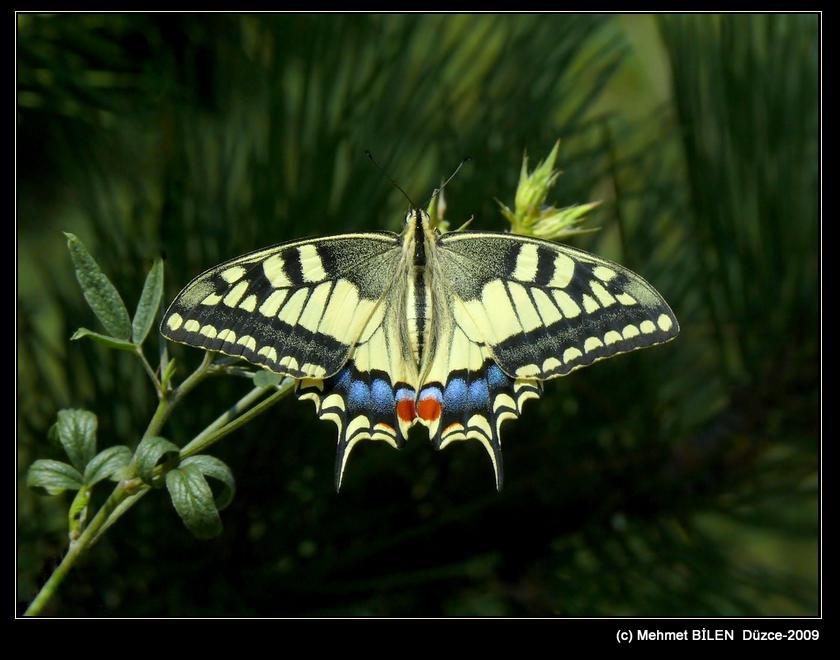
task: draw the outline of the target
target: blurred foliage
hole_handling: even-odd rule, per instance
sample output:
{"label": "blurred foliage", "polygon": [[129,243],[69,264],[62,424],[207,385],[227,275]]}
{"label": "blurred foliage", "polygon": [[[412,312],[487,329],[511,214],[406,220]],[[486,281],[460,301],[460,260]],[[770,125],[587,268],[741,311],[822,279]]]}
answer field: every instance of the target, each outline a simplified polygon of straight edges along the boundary
{"label": "blurred foliage", "polygon": [[[333,492],[334,426],[316,421],[311,405],[288,400],[219,445],[216,452],[236,474],[238,489],[218,540],[196,542],[162,497],[150,497],[116,525],[67,579],[50,610],[65,615],[796,615],[817,613],[818,485],[818,19],[812,15],[646,16],[462,16],[70,14],[18,16],[18,437],[20,474],[36,459],[60,457],[46,433],[60,407],[95,410],[103,445],[135,444],[156,403],[138,362],[90,342],[68,342],[75,328],[94,322],[74,279],[61,230],[79,234],[126,300],[136,300],[153,259],[165,254],[167,302],[192,276],[226,258],[297,236],[399,226],[406,202],[364,159],[368,148],[417,201],[422,201],[465,155],[473,157],[447,189],[447,218],[456,226],[475,213],[474,228],[504,228],[495,198],[511,205],[523,150],[540,159],[560,137],[558,191],[547,201],[559,208],[602,199],[589,224],[602,229],[573,243],[625,264],[653,283],[671,303],[684,331],[672,344],[608,361],[546,385],[546,396],[505,428],[506,487],[498,496],[483,448],[468,443],[435,453],[420,431],[402,452],[366,443],[355,452],[340,497]],[[18,599],[25,605],[59,560],[66,544],[66,496],[47,499],[20,481],[18,512]],[[181,443],[241,395],[249,385],[232,378],[209,381],[168,424],[166,436]],[[172,347],[183,369],[201,359],[198,350]]]}

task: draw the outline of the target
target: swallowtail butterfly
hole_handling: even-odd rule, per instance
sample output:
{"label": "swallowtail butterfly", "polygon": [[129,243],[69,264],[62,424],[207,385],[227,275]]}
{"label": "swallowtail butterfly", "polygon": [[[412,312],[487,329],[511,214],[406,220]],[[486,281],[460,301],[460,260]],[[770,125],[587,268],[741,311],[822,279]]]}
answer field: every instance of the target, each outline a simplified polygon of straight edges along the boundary
{"label": "swallowtail butterfly", "polygon": [[502,486],[501,423],[521,416],[524,401],[541,396],[543,382],[612,356],[672,340],[680,331],[674,314],[661,295],[640,276],[615,263],[565,245],[512,234],[477,231],[438,232],[426,212],[413,208],[406,216],[402,233],[381,232],[351,233],[283,243],[233,259],[200,274],[181,291],[162,318],[161,333],[170,340],[240,358],[297,380],[296,395],[315,402],[317,415],[338,425],[336,485],[339,489],[350,452],[360,440],[378,440],[401,448],[413,424],[425,425],[436,449],[455,441],[474,439],[482,443],[491,458],[498,489]]}

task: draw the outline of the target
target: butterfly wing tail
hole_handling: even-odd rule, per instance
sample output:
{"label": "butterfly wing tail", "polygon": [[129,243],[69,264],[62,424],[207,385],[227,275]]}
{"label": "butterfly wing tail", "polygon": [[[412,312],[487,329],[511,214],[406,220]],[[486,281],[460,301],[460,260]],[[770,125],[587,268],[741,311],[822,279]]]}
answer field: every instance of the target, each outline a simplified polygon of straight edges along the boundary
{"label": "butterfly wing tail", "polygon": [[358,371],[351,361],[334,376],[326,380],[307,379],[299,381],[296,392],[299,399],[314,401],[318,418],[332,421],[338,428],[338,436],[335,475],[336,491],[340,490],[348,459],[354,447],[362,440],[383,441],[395,448],[404,447],[405,439],[397,413],[394,389],[387,375]]}
{"label": "butterfly wing tail", "polygon": [[[487,360],[479,370],[451,372],[444,387],[434,383],[424,386],[419,397],[418,412],[421,422],[428,426],[433,444],[439,450],[456,441],[478,440],[488,453],[493,467],[497,489],[501,490],[503,483],[503,467],[500,429],[504,421],[517,418],[521,415],[524,402],[529,399],[539,397],[543,391],[541,381],[522,379],[515,379],[508,376],[492,360]],[[436,420],[424,420],[424,403],[436,390],[439,394],[439,414]]]}

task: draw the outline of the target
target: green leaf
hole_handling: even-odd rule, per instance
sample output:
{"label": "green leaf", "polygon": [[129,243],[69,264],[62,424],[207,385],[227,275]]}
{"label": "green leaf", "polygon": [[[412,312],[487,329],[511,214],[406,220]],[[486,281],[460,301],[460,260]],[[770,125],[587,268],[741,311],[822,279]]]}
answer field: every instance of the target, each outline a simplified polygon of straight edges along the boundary
{"label": "green leaf", "polygon": [[134,343],[94,332],[86,328],[81,327],[71,336],[71,340],[77,340],[86,337],[88,337],[99,343],[111,348],[133,352],[137,349]]}
{"label": "green leaf", "polygon": [[175,464],[179,456],[179,448],[171,442],[161,437],[156,436],[143,439],[135,451],[135,459],[138,475],[145,483],[158,487],[162,485],[154,479],[154,470],[163,459],[165,468]]}
{"label": "green leaf", "polygon": [[81,474],[72,466],[64,462],[46,459],[41,459],[34,462],[28,470],[27,483],[28,487],[43,487],[50,495],[56,495],[68,490],[77,490],[83,487],[83,479]]}
{"label": "green leaf", "polygon": [[161,259],[156,259],[146,278],[132,323],[132,338],[135,344],[139,345],[144,342],[153,324],[159,306],[163,291],[163,263]]}
{"label": "green leaf", "polygon": [[197,465],[189,465],[169,471],[166,475],[166,485],[174,507],[186,526],[192,534],[201,539],[207,539],[218,535],[222,530],[222,524],[214,502],[212,491]]}
{"label": "green leaf", "polygon": [[58,437],[65,451],[71,462],[79,472],[83,472],[90,461],[96,453],[96,439],[97,419],[95,414],[89,411],[77,409],[66,409],[58,411],[57,431]]}
{"label": "green leaf", "polygon": [[87,465],[84,472],[84,481],[86,485],[91,486],[105,479],[113,477],[119,473],[121,469],[129,463],[131,459],[131,452],[129,448],[123,445],[110,447],[102,451],[93,458]]}
{"label": "green leaf", "polygon": [[87,302],[107,331],[116,338],[128,340],[131,336],[131,323],[124,303],[115,287],[101,269],[82,243],[75,235],[65,232],[68,242],[68,246],[75,268],[77,277]]}
{"label": "green leaf", "polygon": [[222,461],[215,457],[208,455],[197,455],[188,458],[182,461],[180,466],[182,469],[186,467],[194,467],[200,471],[205,477],[211,477],[219,481],[223,486],[222,491],[214,498],[216,509],[221,510],[228,506],[233,498],[235,490],[235,482],[233,474],[229,467]]}
{"label": "green leaf", "polygon": [[266,387],[277,386],[284,378],[284,376],[264,369],[261,369],[254,373],[253,382],[256,387]]}

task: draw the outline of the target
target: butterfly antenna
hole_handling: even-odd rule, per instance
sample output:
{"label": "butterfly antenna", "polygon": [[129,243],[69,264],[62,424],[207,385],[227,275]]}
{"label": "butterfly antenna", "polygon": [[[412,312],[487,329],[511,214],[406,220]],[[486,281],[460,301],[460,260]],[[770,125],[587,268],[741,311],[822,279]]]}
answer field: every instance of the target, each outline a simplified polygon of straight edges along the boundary
{"label": "butterfly antenna", "polygon": [[431,200],[434,200],[436,196],[440,194],[446,186],[458,173],[462,167],[465,163],[471,160],[471,157],[468,156],[463,159],[456,168],[454,172],[450,175],[442,185],[434,190],[432,195]]}
{"label": "butterfly antenna", "polygon": [[369,150],[365,150],[365,153],[368,158],[373,164],[391,184],[393,186],[403,194],[403,195],[408,201],[412,209],[416,209],[417,207],[402,187],[398,185],[376,161]]}

